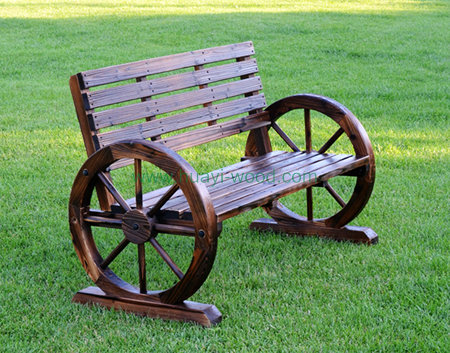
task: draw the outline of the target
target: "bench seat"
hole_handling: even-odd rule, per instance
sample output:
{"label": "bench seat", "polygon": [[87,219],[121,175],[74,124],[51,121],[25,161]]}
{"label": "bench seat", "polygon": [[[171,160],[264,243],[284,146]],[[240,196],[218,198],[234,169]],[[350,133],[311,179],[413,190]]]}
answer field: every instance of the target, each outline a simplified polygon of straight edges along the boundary
{"label": "bench seat", "polygon": [[[354,156],[345,154],[321,154],[314,151],[309,153],[303,152],[296,152],[274,151],[263,156],[250,158],[224,168],[199,176],[185,176],[191,177],[196,181],[205,183],[210,194],[217,218],[219,222],[252,209],[263,205],[294,192],[306,188],[363,166],[368,163],[368,157],[358,158]],[[192,218],[189,206],[183,194],[179,189],[164,206],[161,211],[168,217],[188,220]],[[144,207],[151,209],[170,186],[147,193],[143,196]],[[135,198],[127,200],[131,207],[135,207]],[[112,206],[113,211],[119,211],[120,207],[117,203]]]}

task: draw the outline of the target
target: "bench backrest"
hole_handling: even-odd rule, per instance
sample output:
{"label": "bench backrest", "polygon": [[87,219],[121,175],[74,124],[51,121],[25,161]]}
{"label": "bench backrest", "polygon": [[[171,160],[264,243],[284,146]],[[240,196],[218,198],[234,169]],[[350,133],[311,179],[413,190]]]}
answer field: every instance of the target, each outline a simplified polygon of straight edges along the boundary
{"label": "bench backrest", "polygon": [[[262,88],[260,77],[254,75],[258,72],[256,60],[251,56],[255,54],[252,42],[245,42],[236,44],[189,52],[82,72],[71,77],[70,85],[88,156],[102,147],[124,139],[149,139],[156,140],[175,150],[179,150],[198,145],[242,132],[269,125],[268,114],[262,111],[266,104],[264,95],[259,92]],[[175,134],[174,132],[195,126],[197,128]],[[119,161],[114,168],[126,165],[127,161]],[[233,119],[228,118],[242,114],[249,114]]]}

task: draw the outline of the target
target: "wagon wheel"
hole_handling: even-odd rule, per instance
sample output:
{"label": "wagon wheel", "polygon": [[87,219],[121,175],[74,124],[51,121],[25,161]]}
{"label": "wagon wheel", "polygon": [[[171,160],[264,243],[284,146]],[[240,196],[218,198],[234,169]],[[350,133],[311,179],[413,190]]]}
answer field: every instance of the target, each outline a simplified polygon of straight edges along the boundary
{"label": "wagon wheel", "polygon": [[[324,153],[340,138],[345,134],[351,143],[355,157],[368,157],[368,164],[346,175],[356,178],[355,186],[352,195],[346,203],[327,180],[317,186],[323,186],[342,208],[334,214],[324,218],[314,218],[313,196],[312,187],[306,188],[307,217],[299,216],[277,201],[266,207],[266,211],[272,218],[278,222],[288,221],[313,223],[317,225],[324,225],[328,227],[339,228],[345,225],[355,218],[362,210],[370,197],[373,188],[375,176],[375,162],[372,147],[366,132],[358,120],[349,110],[339,103],[329,98],[310,94],[302,94],[288,97],[280,100],[271,105],[266,109],[270,114],[272,122],[272,127],[289,146],[294,151],[301,151],[276,122],[282,115],[294,109],[304,109],[305,139],[306,152],[312,152],[311,133],[311,109],[319,112],[329,117],[339,125],[336,131],[317,152]],[[256,150],[249,145],[256,139],[248,138],[247,151]]]}
{"label": "wagon wheel", "polygon": [[[206,279],[213,265],[217,246],[218,226],[209,195],[203,184],[193,182],[187,175],[195,175],[195,170],[181,157],[171,150],[159,144],[145,141],[127,141],[105,147],[90,156],[80,170],[74,182],[69,203],[69,218],[72,237],[75,249],[80,260],[88,275],[105,293],[119,297],[172,304],[180,303],[195,293]],[[143,207],[142,184],[141,175],[143,162],[151,163],[173,177],[174,183],[149,210]],[[177,282],[171,287],[153,292],[147,291],[145,249],[147,241],[173,272]],[[158,232],[193,236],[195,240],[192,261],[184,274],[157,240]],[[135,172],[134,184],[136,197],[135,207],[131,207],[112,183],[105,172],[114,162],[124,158],[133,159]],[[161,209],[177,190],[181,190],[188,202],[193,216],[192,227],[176,225],[171,226],[169,222],[159,223],[159,214]],[[125,248],[130,246],[137,246],[136,259],[139,265],[139,271],[136,275],[139,281],[138,289],[120,278],[109,267]],[[95,232],[100,227],[123,229],[123,240],[108,254],[100,254],[95,241]],[[117,202],[120,212],[94,210],[89,209],[94,188],[97,183],[102,183]]]}

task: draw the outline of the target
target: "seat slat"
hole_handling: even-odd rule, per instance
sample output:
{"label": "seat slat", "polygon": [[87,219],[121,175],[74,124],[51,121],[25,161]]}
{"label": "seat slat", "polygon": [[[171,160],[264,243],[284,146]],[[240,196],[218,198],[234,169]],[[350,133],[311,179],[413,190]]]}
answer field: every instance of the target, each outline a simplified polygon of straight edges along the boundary
{"label": "seat slat", "polygon": [[241,114],[256,109],[265,107],[266,103],[264,95],[260,95],[248,97],[214,105],[212,106],[182,113],[134,125],[121,128],[116,130],[104,132],[97,135],[99,145],[103,147],[120,140],[141,138],[146,139],[189,127],[215,120],[229,117],[234,115]]}
{"label": "seat slat", "polygon": [[161,77],[136,83],[113,87],[83,94],[86,109],[92,109],[100,107],[156,95],[174,91],[212,83],[251,74],[258,72],[258,68],[255,59],[251,59],[234,63],[183,73],[165,77]]}
{"label": "seat slat", "polygon": [[[215,208],[216,216],[217,214],[219,222],[251,209],[261,206],[267,203],[290,194],[301,189],[314,185],[318,181],[312,181],[310,180],[299,183],[284,183],[276,184],[258,193],[241,198],[233,202]],[[354,157],[350,157],[333,164],[326,164],[321,168],[315,171],[317,174],[317,179],[320,181],[328,180],[332,177],[367,164],[370,157],[366,156],[361,158]]]}
{"label": "seat slat", "polygon": [[283,184],[297,184],[291,181],[286,182],[282,179],[289,173],[291,174],[298,172],[304,175],[304,174],[315,173],[317,178],[317,173],[320,172],[321,168],[340,162],[351,157],[350,155],[326,155],[316,154],[312,157],[301,161],[277,168],[274,183],[261,183],[253,182],[244,188],[233,187],[233,192],[226,197],[217,198],[214,205],[218,210],[227,207],[227,205],[231,205],[239,203],[242,200],[248,197],[252,197],[255,193],[260,194],[264,191],[280,185],[283,190]]}
{"label": "seat slat", "polygon": [[[280,164],[293,163],[298,162],[299,156],[294,156],[294,159],[290,153],[285,152],[274,156],[270,158],[263,159],[259,161],[252,159],[250,164],[244,165],[240,163],[236,164],[237,168],[225,172],[221,170],[211,172],[198,177],[200,181],[205,180],[205,176],[210,175],[208,176],[221,175],[223,172],[223,178],[222,176],[218,179],[219,183],[216,183],[212,180],[205,183],[208,188],[212,199],[219,197],[224,194],[223,192],[227,190],[235,190],[238,185],[245,184],[241,182],[236,182],[232,179],[238,174],[241,175],[254,172],[256,173],[268,171],[277,168]],[[187,210],[188,206],[184,195],[180,194],[176,197],[172,197],[171,200],[166,203],[165,208],[178,211]],[[156,201],[154,200],[147,200],[147,203],[150,205]],[[300,159],[304,159],[306,157],[301,155]]]}
{"label": "seat slat", "polygon": [[259,77],[254,77],[247,79],[219,85],[204,89],[176,94],[148,101],[129,105],[126,106],[94,113],[91,115],[95,128],[98,129],[136,120],[150,116],[162,114],[195,106],[214,101],[221,100],[233,97],[262,89],[261,81]]}
{"label": "seat slat", "polygon": [[[320,154],[314,151],[310,153],[300,152],[279,152],[247,160],[207,174],[212,175],[223,172],[225,176],[223,183],[214,184],[212,180],[206,184],[212,200],[218,220],[221,221],[253,208],[260,206],[299,190],[363,166],[368,163],[368,157],[359,158],[349,155]],[[190,218],[190,210],[184,195],[180,192],[172,197],[163,208],[164,211],[177,214],[181,217]],[[259,182],[254,180],[248,184],[243,178],[240,182],[233,181],[230,177],[231,173],[266,173],[275,168],[275,182]],[[144,206],[150,208],[155,204],[169,186],[144,195]],[[298,172],[302,174],[315,173],[317,178],[305,178],[300,182],[285,182],[281,177],[286,173],[293,173]],[[134,198],[127,201],[130,205],[134,207]]]}
{"label": "seat slat", "polygon": [[[257,173],[261,173],[266,174],[276,170],[276,172],[284,168],[294,165],[298,166],[299,164],[306,165],[310,164],[322,159],[323,157],[314,152],[307,154],[302,152],[300,153],[287,153],[280,158],[272,158],[270,162],[236,170],[232,175],[230,173],[224,177],[224,182],[218,183],[214,185],[207,185],[213,202],[231,193],[237,192],[238,190],[247,189],[257,184],[262,184],[253,179],[253,180],[248,181],[248,177],[251,173],[253,176]],[[185,199],[180,199],[176,202],[172,199],[166,204],[166,208],[177,210],[181,213],[187,211],[188,207]],[[239,177],[239,174],[242,178],[242,181]]]}
{"label": "seat slat", "polygon": [[91,70],[80,73],[84,87],[81,88],[87,88],[129,79],[151,75],[189,67],[199,65],[203,65],[219,61],[238,58],[241,57],[250,56],[254,54],[253,42],[245,42],[236,44],[229,45],[194,51],[145,60],[135,62],[126,64],[111,66],[99,69]]}
{"label": "seat slat", "polygon": [[[231,175],[229,174],[238,170],[251,170],[257,168],[262,165],[268,165],[284,158],[288,158],[287,152],[283,151],[274,151],[265,155],[245,160],[238,163],[227,166],[208,173],[209,174],[217,175],[219,173],[223,173],[225,179],[226,178]],[[158,200],[164,193],[168,191],[171,186],[168,186],[149,192],[143,195],[144,207],[150,207],[155,204]],[[170,200],[175,199],[179,197],[184,197],[180,189],[174,194]],[[135,198],[131,198],[125,201],[131,206],[129,207],[134,207],[136,203]],[[204,184],[210,187],[213,183],[212,179],[211,181]]]}

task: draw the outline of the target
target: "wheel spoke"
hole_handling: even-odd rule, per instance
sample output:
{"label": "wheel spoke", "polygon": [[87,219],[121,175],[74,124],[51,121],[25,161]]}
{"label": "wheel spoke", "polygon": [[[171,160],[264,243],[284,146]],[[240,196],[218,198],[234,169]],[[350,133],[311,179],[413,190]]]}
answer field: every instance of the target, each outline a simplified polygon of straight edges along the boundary
{"label": "wheel spoke", "polygon": [[344,131],[342,127],[338,129],[324,145],[320,148],[318,152],[321,153],[325,153],[337,140],[344,132]]}
{"label": "wheel spoke", "polygon": [[341,197],[332,187],[328,182],[329,181],[325,181],[324,184],[325,189],[329,192],[332,197],[338,202],[341,207],[345,207],[346,205],[345,201],[341,198]]}
{"label": "wheel spoke", "polygon": [[135,159],[134,161],[135,173],[135,190],[136,208],[138,209],[142,209],[143,205],[142,184],[142,164],[140,159]]}
{"label": "wheel spoke", "polygon": [[110,180],[103,172],[98,172],[98,176],[100,180],[105,186],[115,199],[125,211],[130,211],[131,209],[125,200],[117,190],[114,186]]}
{"label": "wheel spoke", "polygon": [[89,213],[88,215],[84,217],[84,222],[88,223],[91,225],[99,227],[114,228],[118,228],[118,229],[122,227],[122,220],[117,218],[108,217],[100,216],[94,215],[96,214]]}
{"label": "wheel spoke", "polygon": [[162,233],[179,235],[186,236],[195,236],[196,232],[194,227],[184,226],[178,225],[174,225],[158,223],[154,223],[154,230],[158,233]]}
{"label": "wheel spoke", "polygon": [[149,212],[148,215],[150,217],[154,216],[164,205],[173,195],[179,188],[178,184],[174,184],[158,201],[152,208]]}
{"label": "wheel spoke", "polygon": [[155,249],[158,253],[171,269],[179,279],[183,278],[184,274],[170,257],[160,244],[159,244],[155,238],[150,238],[150,242]]}
{"label": "wheel spoke", "polygon": [[280,127],[279,125],[274,122],[272,122],[272,126],[273,128],[278,134],[289,146],[294,152],[299,152],[300,150],[295,144]]}
{"label": "wheel spoke", "polygon": [[141,243],[143,244],[138,244],[138,251],[139,271],[139,278],[140,292],[143,293],[147,293],[146,274],[145,250],[145,243]]}
{"label": "wheel spoke", "polygon": [[304,109],[305,132],[305,138],[306,152],[311,152],[312,150],[311,133],[311,129],[310,110],[308,109]]}
{"label": "wheel spoke", "polygon": [[109,265],[125,248],[130,242],[128,239],[124,238],[119,244],[107,257],[101,264],[100,266],[103,270],[104,269],[109,266]]}
{"label": "wheel spoke", "polygon": [[309,221],[313,220],[313,208],[312,191],[312,187],[308,187],[306,190],[307,200],[307,218]]}

